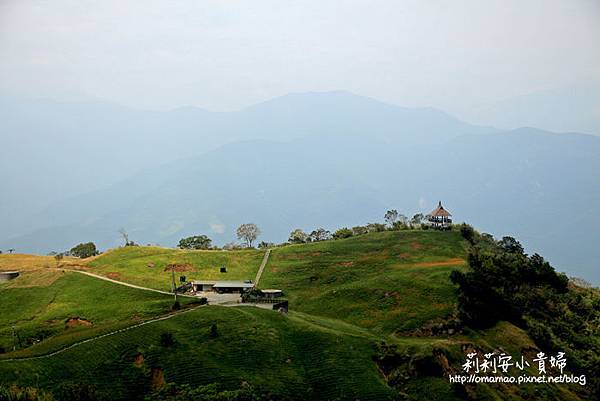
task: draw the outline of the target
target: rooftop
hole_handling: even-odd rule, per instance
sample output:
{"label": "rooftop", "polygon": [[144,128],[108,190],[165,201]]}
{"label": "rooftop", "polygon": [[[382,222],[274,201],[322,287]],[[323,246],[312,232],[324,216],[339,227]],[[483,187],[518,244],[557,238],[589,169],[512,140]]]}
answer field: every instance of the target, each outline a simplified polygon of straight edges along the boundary
{"label": "rooftop", "polygon": [[430,213],[431,216],[434,217],[449,217],[452,215],[446,210],[445,210],[440,201],[438,204],[437,208]]}
{"label": "rooftop", "polygon": [[255,285],[251,282],[241,281],[192,281],[192,284],[197,285],[211,285],[218,288],[251,288]]}

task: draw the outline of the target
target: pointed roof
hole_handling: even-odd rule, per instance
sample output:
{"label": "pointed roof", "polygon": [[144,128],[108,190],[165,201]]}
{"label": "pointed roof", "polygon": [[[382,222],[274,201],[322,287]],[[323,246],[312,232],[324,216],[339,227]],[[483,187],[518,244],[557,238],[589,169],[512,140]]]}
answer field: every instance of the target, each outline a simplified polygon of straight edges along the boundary
{"label": "pointed roof", "polygon": [[437,208],[430,213],[431,216],[434,217],[449,217],[452,215],[446,210],[445,210],[441,203],[441,201],[439,201]]}

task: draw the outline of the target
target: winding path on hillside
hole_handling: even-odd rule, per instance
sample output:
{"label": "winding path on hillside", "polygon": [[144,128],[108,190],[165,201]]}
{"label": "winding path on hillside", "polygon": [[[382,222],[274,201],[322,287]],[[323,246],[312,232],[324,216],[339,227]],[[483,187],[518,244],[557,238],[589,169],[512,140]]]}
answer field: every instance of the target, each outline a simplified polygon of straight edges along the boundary
{"label": "winding path on hillside", "polygon": [[[195,310],[206,305],[201,305],[192,308],[155,318],[103,334],[79,341],[60,349],[47,354],[27,357],[0,359],[0,363],[11,361],[21,361],[39,359],[51,357],[64,352],[80,345],[104,338],[149,324],[169,319],[176,316]],[[173,293],[137,285],[112,279],[101,275],[82,270],[63,268],[52,268],[55,270],[78,273],[102,280],[136,289],[154,292],[171,296]],[[259,281],[270,256],[271,249],[268,249],[265,254],[256,276],[255,283],[255,287]],[[178,294],[178,296],[197,298],[197,296]],[[240,306],[238,305],[222,305],[225,306]]]}
{"label": "winding path on hillside", "polygon": [[[132,288],[163,294],[173,296],[173,292],[171,292],[150,288],[137,285],[125,282],[112,279],[105,276],[100,275],[86,271],[82,270],[71,269],[63,268],[56,268],[56,270],[79,273],[95,278]],[[178,297],[184,297],[197,298],[190,295],[181,294],[177,294]]]}
{"label": "winding path on hillside", "polygon": [[257,287],[258,285],[264,269],[268,261],[271,251],[271,249],[267,249],[263,258],[262,262],[256,275],[256,277],[254,281],[254,286]]}
{"label": "winding path on hillside", "polygon": [[131,330],[145,325],[169,319],[198,309],[207,305],[198,306],[183,310],[159,317],[144,321],[144,322],[129,326],[103,334],[79,341],[55,351],[46,354],[27,357],[21,357],[2,359],[0,357],[0,363],[12,361],[20,361],[40,359],[51,357],[62,353],[66,351],[86,343]]}

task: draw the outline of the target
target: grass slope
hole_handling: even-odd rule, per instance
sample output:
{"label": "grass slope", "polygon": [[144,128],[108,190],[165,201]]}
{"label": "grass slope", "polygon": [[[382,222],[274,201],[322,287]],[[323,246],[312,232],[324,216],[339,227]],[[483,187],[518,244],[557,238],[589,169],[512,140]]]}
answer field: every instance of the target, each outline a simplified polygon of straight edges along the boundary
{"label": "grass slope", "polygon": [[[14,280],[0,284],[0,296],[2,312],[0,314],[0,347],[12,351],[13,341],[12,327],[15,327],[23,345],[30,344],[34,345],[17,353],[17,355],[27,355],[46,352],[111,329],[128,325],[168,312],[173,302],[170,296],[126,287],[76,273],[45,269],[27,271]],[[70,318],[80,318],[89,321],[91,325],[82,323],[67,327],[66,321]],[[180,298],[182,304],[190,303],[190,299]]]}
{"label": "grass slope", "polygon": [[[181,250],[155,247],[125,247],[109,251],[86,264],[93,272],[119,280],[151,288],[163,290],[171,290],[171,273],[165,271],[165,267],[170,264],[191,264],[191,270],[175,274],[186,276],[188,280],[239,280],[254,279],[264,255],[263,251],[254,250],[232,251]],[[228,273],[220,273],[220,266],[225,266]]]}
{"label": "grass slope", "polygon": [[465,243],[457,232],[419,231],[402,231],[374,233],[341,240],[289,246],[273,250],[260,284],[261,288],[273,287],[283,289],[290,300],[290,308],[308,313],[339,318],[354,324],[384,333],[411,330],[421,326],[425,322],[447,316],[455,308],[456,296],[455,289],[448,278],[451,271],[464,266],[466,254]]}
{"label": "grass slope", "polygon": [[[465,350],[474,348],[488,352],[501,348],[516,357],[536,348],[525,332],[505,321],[486,331],[467,330],[461,334],[432,337],[415,337],[402,334],[451,314],[456,304],[455,288],[448,278],[450,270],[464,268],[466,245],[457,232],[403,231],[374,233],[342,240],[290,246],[274,249],[260,284],[262,288],[272,287],[284,289],[290,301],[290,313],[286,315],[246,306],[231,308],[209,306],[79,345],[51,357],[16,361],[0,360],[0,382],[54,389],[62,382],[91,383],[113,399],[136,400],[164,381],[195,385],[218,382],[231,389],[239,388],[243,381],[270,391],[276,398],[306,400],[387,400],[402,392],[414,400],[461,400],[447,378],[415,367],[441,351],[450,367],[458,371],[465,358]],[[0,285],[0,298],[8,313],[0,315],[0,341],[11,341],[9,327],[15,323],[23,334],[50,329],[52,337],[23,351],[21,355],[43,353],[113,327],[165,312],[171,304],[170,297],[125,287],[74,273],[60,273],[47,268],[26,273],[14,281]],[[182,273],[193,279],[221,278],[218,268],[225,263],[230,279],[253,278],[263,256],[260,251],[183,251],[144,247],[130,247],[108,252],[81,266],[97,273],[157,289],[169,289],[170,276],[163,268],[170,263],[190,263],[194,270]],[[508,385],[477,385],[472,396],[479,400],[499,400],[546,399],[581,400],[570,386]],[[374,360],[381,340],[398,348],[394,370],[386,378]],[[65,329],[64,320],[75,315],[94,321],[94,326]],[[160,337],[165,331],[174,334],[175,346],[161,346]],[[217,324],[219,336],[211,339],[209,333],[212,323]]]}
{"label": "grass slope", "polygon": [[[162,375],[166,381],[197,385],[218,382],[230,388],[238,388],[243,381],[268,389],[274,394],[287,399],[334,399],[387,400],[394,393],[386,384],[372,360],[374,349],[370,338],[305,322],[301,316],[285,315],[250,307],[228,308],[212,306],[192,311],[173,318],[85,344],[50,358],[26,361],[0,362],[0,376],[4,382],[18,381],[23,384],[54,388],[60,383],[75,380],[92,383],[115,399],[138,399],[139,394],[159,382]],[[175,346],[168,348],[160,345],[160,334],[167,331],[173,333],[176,342]],[[212,323],[217,323],[219,337],[209,338],[209,328]]]}

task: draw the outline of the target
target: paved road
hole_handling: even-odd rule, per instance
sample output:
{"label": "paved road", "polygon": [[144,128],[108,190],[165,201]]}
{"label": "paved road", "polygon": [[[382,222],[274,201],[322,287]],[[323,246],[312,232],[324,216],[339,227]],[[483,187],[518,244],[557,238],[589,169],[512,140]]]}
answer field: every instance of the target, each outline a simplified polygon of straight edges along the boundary
{"label": "paved road", "polygon": [[267,250],[265,254],[254,281],[254,286],[257,287],[258,285],[264,269],[268,261],[271,251],[271,249],[267,249]]}

